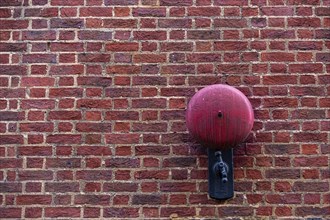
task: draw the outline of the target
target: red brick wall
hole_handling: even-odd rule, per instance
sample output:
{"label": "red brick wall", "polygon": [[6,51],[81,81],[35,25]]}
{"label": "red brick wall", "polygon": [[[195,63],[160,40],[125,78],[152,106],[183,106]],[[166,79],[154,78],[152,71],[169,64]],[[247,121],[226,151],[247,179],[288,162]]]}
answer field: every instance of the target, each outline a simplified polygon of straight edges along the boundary
{"label": "red brick wall", "polygon": [[[330,33],[330,0],[47,0],[0,0],[0,205],[0,218],[89,218],[163,218],[174,217],[217,218],[234,217],[245,219],[268,217],[298,219],[310,217],[330,217],[329,170],[330,84]],[[235,150],[235,198],[221,202],[207,198],[207,160],[205,149],[191,141],[185,126],[185,108],[190,97],[200,88],[214,83],[227,83],[243,91],[253,104],[256,120],[247,145]]]}

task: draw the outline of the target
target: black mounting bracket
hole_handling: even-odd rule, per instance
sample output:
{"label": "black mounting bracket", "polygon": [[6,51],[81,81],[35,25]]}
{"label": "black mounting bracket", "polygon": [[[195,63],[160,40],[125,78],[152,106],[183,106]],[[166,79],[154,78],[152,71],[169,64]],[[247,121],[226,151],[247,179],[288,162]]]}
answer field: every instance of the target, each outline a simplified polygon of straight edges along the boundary
{"label": "black mounting bracket", "polygon": [[232,198],[234,195],[233,171],[233,149],[225,150],[221,151],[208,148],[208,167],[209,173],[208,177],[209,187],[209,196],[212,198],[222,200]]}

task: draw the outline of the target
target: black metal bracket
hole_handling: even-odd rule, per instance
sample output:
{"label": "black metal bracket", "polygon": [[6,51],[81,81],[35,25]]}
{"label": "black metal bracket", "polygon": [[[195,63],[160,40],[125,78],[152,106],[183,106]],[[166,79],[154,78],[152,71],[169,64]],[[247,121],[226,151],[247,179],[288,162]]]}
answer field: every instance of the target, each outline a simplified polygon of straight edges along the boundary
{"label": "black metal bracket", "polygon": [[209,194],[211,198],[222,200],[232,198],[234,195],[233,172],[233,149],[221,151],[208,148],[208,169],[209,174],[208,178],[209,186]]}

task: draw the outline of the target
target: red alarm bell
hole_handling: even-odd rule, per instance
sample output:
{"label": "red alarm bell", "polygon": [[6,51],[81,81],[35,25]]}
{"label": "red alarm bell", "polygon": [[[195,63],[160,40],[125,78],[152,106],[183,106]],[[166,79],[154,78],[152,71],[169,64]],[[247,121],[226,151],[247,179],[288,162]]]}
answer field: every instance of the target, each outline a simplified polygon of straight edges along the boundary
{"label": "red alarm bell", "polygon": [[249,134],[253,126],[254,118],[253,110],[251,104],[244,94],[237,89],[228,85],[218,84],[205,87],[196,93],[192,98],[189,103],[186,115],[187,128],[193,137],[203,144],[203,146],[215,149],[222,150],[232,148],[244,141]]}
{"label": "red alarm bell", "polygon": [[218,84],[205,87],[196,93],[189,102],[186,115],[186,121],[187,127],[191,135],[201,143],[204,147],[208,147],[209,193],[210,197],[217,199],[227,199],[234,196],[233,169],[233,148],[243,142],[249,134],[253,126],[254,120],[254,116],[252,107],[249,101],[244,94],[237,89],[227,85]]}

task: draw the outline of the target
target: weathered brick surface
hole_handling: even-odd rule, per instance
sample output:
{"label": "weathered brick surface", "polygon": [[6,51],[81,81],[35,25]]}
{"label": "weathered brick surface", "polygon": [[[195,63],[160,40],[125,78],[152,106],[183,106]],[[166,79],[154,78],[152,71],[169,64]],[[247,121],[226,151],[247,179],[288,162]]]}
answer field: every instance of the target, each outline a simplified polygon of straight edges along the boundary
{"label": "weathered brick surface", "polygon": [[[75,0],[0,0],[0,218],[80,219],[84,218],[163,219],[328,219],[330,215],[330,163],[330,86],[330,2],[326,0]],[[226,83],[240,89],[251,100],[256,118],[253,129],[244,146],[235,149],[235,198],[225,202],[217,202],[207,196],[207,154],[203,147],[195,143],[188,133],[185,124],[185,109],[190,99],[199,88],[215,83]]]}

